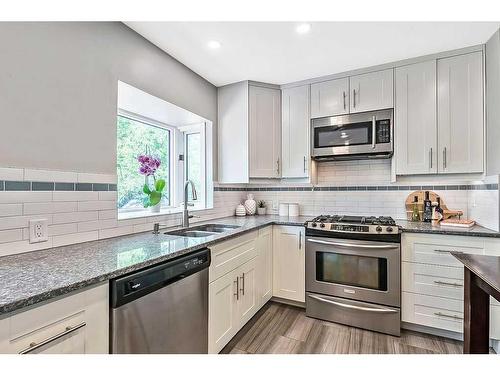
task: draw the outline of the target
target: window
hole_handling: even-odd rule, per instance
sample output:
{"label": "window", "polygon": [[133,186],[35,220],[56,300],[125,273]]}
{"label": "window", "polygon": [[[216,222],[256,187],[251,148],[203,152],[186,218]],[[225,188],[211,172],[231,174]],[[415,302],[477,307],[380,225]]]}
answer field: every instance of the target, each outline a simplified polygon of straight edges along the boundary
{"label": "window", "polygon": [[[199,210],[213,207],[212,154],[212,122],[193,113],[129,85],[123,82],[118,82],[117,125],[117,167],[118,219],[123,219],[153,215],[181,212],[184,204],[184,184],[187,179],[192,180],[196,189],[197,200],[192,200],[192,191],[188,192],[190,209]],[[147,195],[143,189],[146,181],[150,191],[154,189],[154,176],[145,177],[139,170],[140,166],[138,156],[147,154],[159,159],[160,164],[155,173],[155,179],[164,179],[165,183],[160,202],[152,207],[147,205],[159,198],[159,194]]]}
{"label": "window", "polygon": [[[165,180],[166,184],[161,202],[161,207],[168,207],[171,203],[171,183],[170,179],[171,149],[171,130],[151,123],[119,115],[117,118],[117,172],[118,182],[117,186],[118,194],[118,199],[117,204],[118,208],[124,211],[139,210],[143,209],[143,186],[145,182],[145,177],[138,172],[139,166],[137,157],[142,154],[151,154],[160,159],[161,164],[156,174],[157,178],[161,178]],[[153,182],[149,176],[148,181],[151,185]]]}

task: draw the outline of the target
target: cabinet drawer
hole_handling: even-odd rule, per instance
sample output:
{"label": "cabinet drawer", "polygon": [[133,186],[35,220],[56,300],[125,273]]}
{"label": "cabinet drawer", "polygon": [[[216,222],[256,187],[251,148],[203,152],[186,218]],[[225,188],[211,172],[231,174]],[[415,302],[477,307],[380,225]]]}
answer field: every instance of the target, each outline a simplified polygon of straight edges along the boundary
{"label": "cabinet drawer", "polygon": [[432,296],[410,293],[406,292],[402,292],[402,321],[431,327],[458,332],[462,332],[463,328],[463,301]]}
{"label": "cabinet drawer", "polygon": [[410,292],[460,300],[463,300],[463,268],[448,267],[425,264],[402,262],[402,290],[405,292]]}
{"label": "cabinet drawer", "polygon": [[253,231],[253,232],[234,238],[211,247],[211,264],[209,270],[209,283],[228,273],[258,255],[256,244],[256,242],[258,235],[258,231]]}
{"label": "cabinet drawer", "polygon": [[441,235],[422,235],[418,236],[410,235],[404,235],[402,239],[402,261],[455,267],[462,268],[462,264],[449,253],[454,251],[472,254],[484,254],[484,242],[480,239],[476,239],[464,237]]}

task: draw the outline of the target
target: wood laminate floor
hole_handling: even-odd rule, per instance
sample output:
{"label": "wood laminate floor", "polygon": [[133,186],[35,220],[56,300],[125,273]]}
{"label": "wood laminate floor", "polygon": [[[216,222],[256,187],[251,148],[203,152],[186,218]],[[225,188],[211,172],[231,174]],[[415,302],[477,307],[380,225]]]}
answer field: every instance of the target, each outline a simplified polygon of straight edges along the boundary
{"label": "wood laminate floor", "polygon": [[462,342],[406,330],[402,330],[401,337],[392,336],[319,320],[307,317],[304,309],[273,302],[268,302],[240,331],[220,353],[229,354],[278,353],[283,354],[287,353],[296,354],[308,353],[355,354],[462,354]]}

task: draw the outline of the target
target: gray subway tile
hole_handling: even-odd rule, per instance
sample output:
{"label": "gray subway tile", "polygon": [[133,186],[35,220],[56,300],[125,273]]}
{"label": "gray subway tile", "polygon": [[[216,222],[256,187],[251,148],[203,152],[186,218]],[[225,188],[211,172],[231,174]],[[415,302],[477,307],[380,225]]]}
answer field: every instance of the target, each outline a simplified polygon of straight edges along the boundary
{"label": "gray subway tile", "polygon": [[0,181],[0,191],[3,191],[4,189],[4,182],[2,181]]}
{"label": "gray subway tile", "polygon": [[76,191],[92,191],[92,183],[77,183],[76,186]]}
{"label": "gray subway tile", "polygon": [[29,191],[31,188],[31,183],[28,181],[5,181],[5,190],[8,191]]}
{"label": "gray subway tile", "polygon": [[55,183],[55,190],[58,191],[74,191],[75,189],[75,184],[73,183]]}
{"label": "gray subway tile", "polygon": [[446,190],[459,190],[459,185],[447,185],[446,188]]}
{"label": "gray subway tile", "polygon": [[108,184],[98,183],[94,183],[93,186],[93,191],[108,191]]}
{"label": "gray subway tile", "polygon": [[52,182],[39,182],[33,181],[32,184],[32,190],[35,191],[53,191],[54,189],[54,183]]}

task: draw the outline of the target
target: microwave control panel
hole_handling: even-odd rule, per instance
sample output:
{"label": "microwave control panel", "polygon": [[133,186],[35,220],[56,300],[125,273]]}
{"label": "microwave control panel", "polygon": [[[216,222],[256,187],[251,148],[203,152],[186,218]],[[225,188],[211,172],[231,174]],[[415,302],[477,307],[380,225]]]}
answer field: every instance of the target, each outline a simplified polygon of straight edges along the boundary
{"label": "microwave control panel", "polygon": [[386,120],[378,120],[376,123],[376,143],[390,143],[391,139],[390,120],[388,119],[384,119]]}

